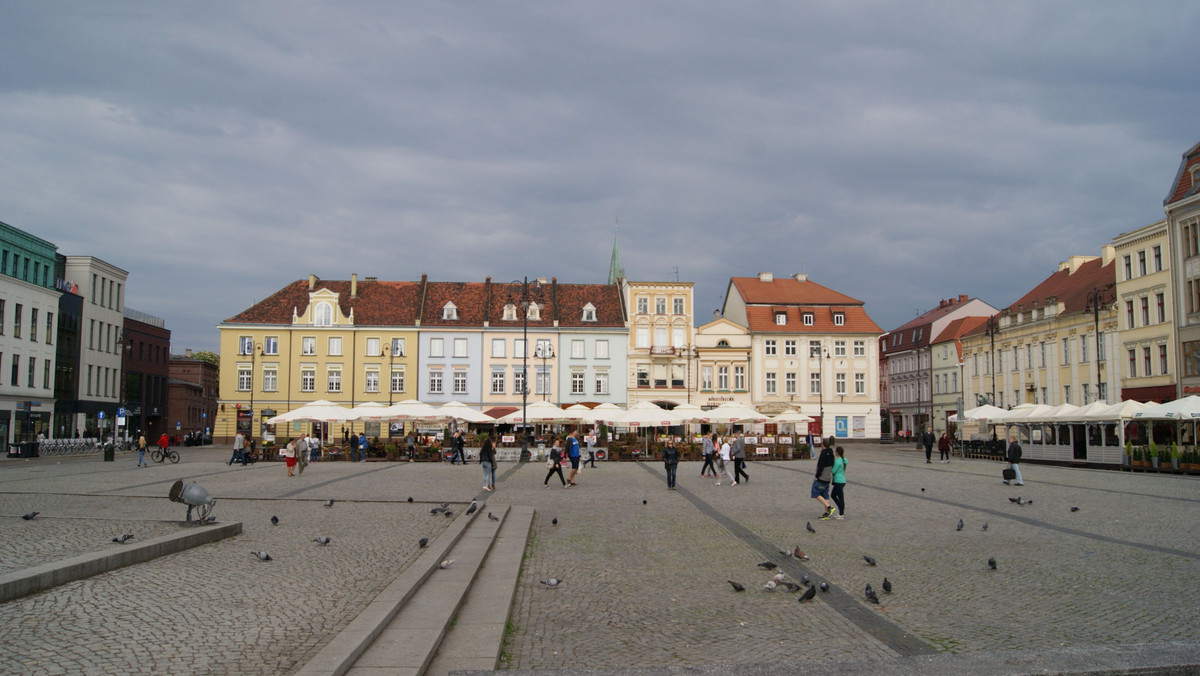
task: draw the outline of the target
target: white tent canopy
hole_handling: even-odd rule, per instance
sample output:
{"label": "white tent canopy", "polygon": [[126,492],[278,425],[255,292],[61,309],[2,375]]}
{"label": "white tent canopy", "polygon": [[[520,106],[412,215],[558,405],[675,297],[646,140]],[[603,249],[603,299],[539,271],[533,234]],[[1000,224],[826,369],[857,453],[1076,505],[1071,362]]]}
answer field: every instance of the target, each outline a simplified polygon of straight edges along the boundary
{"label": "white tent canopy", "polygon": [[614,423],[631,427],[649,427],[681,425],[689,420],[683,416],[672,411],[664,409],[651,402],[641,402],[626,410],[614,415]]}
{"label": "white tent canopy", "polygon": [[306,404],[280,415],[268,419],[267,423],[273,425],[298,421],[317,422],[342,422],[350,419],[351,409],[326,400],[317,400]]}
{"label": "white tent canopy", "polygon": [[1188,397],[1157,405],[1150,405],[1134,414],[1134,418],[1141,419],[1182,419],[1187,420],[1200,418],[1200,396],[1193,395]]}
{"label": "white tent canopy", "polygon": [[436,408],[437,412],[444,417],[470,423],[495,423],[496,419],[459,401],[454,401],[442,405]]}
{"label": "white tent canopy", "polygon": [[968,410],[957,416],[953,416],[955,422],[969,422],[985,420],[998,420],[1003,418],[1009,412],[1005,410],[989,404],[987,404]]}
{"label": "white tent canopy", "polygon": [[1080,411],[1086,420],[1119,420],[1123,421],[1135,418],[1137,413],[1152,405],[1131,400],[1127,400],[1119,403],[1107,406],[1100,410],[1084,413],[1085,410],[1090,407],[1085,407]]}
{"label": "white tent canopy", "polygon": [[753,409],[735,402],[725,402],[717,407],[704,412],[701,422],[713,423],[740,424],[763,422],[767,420],[768,416],[762,414]]}
{"label": "white tent canopy", "polygon": [[350,410],[348,420],[379,420],[384,419],[379,417],[386,409],[388,405],[377,402],[366,402],[357,406]]}
{"label": "white tent canopy", "polygon": [[528,404],[524,411],[520,408],[513,412],[500,418],[497,422],[505,424],[522,424],[526,422],[535,423],[566,423],[578,421],[582,419],[578,413],[568,412],[545,400],[541,400]]}
{"label": "white tent canopy", "polygon": [[428,404],[415,400],[406,400],[387,407],[380,412],[380,420],[441,420],[447,418],[438,409]]}

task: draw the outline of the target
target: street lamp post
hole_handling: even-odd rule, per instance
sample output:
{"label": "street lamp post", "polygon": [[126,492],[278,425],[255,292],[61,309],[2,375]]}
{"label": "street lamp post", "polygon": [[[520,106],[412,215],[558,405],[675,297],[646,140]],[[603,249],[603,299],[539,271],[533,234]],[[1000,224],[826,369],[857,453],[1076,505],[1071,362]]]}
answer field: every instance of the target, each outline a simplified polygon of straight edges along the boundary
{"label": "street lamp post", "polygon": [[252,364],[250,372],[250,380],[249,385],[250,399],[249,403],[250,409],[250,433],[247,442],[252,442],[254,438],[255,429],[257,425],[256,420],[254,406],[254,392],[255,378],[256,356],[262,352],[262,344],[252,342],[250,352]]}
{"label": "street lamp post", "polygon": [[524,433],[522,439],[523,450],[528,448],[529,434],[529,427],[527,417],[527,403],[529,391],[527,377],[528,340],[527,336],[529,308],[535,297],[540,297],[542,282],[539,278],[531,282],[526,276],[522,280],[515,280],[509,284],[509,295],[508,302],[511,303],[516,300],[522,311],[522,327],[523,331],[522,346],[522,419],[524,427]]}
{"label": "street lamp post", "polygon": [[991,405],[996,406],[996,391],[995,387],[996,379],[996,371],[997,365],[995,361],[995,334],[997,330],[997,315],[988,316],[986,332],[990,339],[989,368],[991,374]]}
{"label": "street lamp post", "polygon": [[1096,401],[1099,401],[1101,397],[1101,342],[1099,328],[1099,316],[1101,304],[1104,304],[1105,295],[1116,283],[1111,283],[1101,287],[1094,287],[1088,295],[1088,305],[1092,311],[1094,316],[1094,326],[1096,338]]}
{"label": "street lamp post", "polygon": [[397,344],[394,338],[392,344],[384,347],[384,352],[389,360],[389,369],[387,379],[389,394],[389,406],[393,405],[393,396],[395,389],[393,384],[394,372],[394,361],[396,356]]}
{"label": "street lamp post", "polygon": [[825,349],[822,340],[822,344],[818,351],[819,379],[818,383],[819,387],[819,422],[821,437],[824,440],[824,425],[825,421],[823,413],[823,396],[824,388],[823,365],[824,361],[830,356]]}
{"label": "street lamp post", "polygon": [[699,379],[699,374],[695,365],[699,357],[699,351],[698,347],[694,346],[686,349],[686,354],[689,360],[688,383],[688,403],[692,403],[692,392],[694,381]]}
{"label": "street lamp post", "polygon": [[542,360],[542,369],[539,375],[539,380],[542,383],[543,389],[544,400],[547,400],[551,381],[548,375],[546,363],[547,359],[551,359],[555,357],[553,349],[549,344],[539,343],[536,356]]}

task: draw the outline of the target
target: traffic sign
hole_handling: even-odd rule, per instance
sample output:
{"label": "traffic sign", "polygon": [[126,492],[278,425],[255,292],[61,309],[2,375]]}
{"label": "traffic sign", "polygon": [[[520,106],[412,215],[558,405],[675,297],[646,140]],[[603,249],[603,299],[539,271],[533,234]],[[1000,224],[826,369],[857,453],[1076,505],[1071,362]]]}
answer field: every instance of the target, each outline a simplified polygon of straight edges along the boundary
{"label": "traffic sign", "polygon": [[100,411],[99,413],[98,411],[98,419],[103,420],[105,417],[105,413],[104,411]]}

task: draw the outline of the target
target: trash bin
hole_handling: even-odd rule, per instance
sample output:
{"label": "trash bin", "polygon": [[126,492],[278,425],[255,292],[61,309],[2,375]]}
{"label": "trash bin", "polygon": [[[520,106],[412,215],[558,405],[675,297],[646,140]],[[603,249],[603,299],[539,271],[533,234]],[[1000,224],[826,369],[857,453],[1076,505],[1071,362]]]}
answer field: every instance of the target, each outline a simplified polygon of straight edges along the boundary
{"label": "trash bin", "polygon": [[29,458],[38,457],[38,441],[28,441],[19,443],[20,448],[19,457],[24,458]]}
{"label": "trash bin", "polygon": [[103,447],[103,460],[106,462],[110,462],[114,461],[115,457],[115,444],[105,444]]}
{"label": "trash bin", "polygon": [[7,449],[6,451],[7,457],[14,458],[18,458],[20,455],[20,447],[16,444],[7,444]]}

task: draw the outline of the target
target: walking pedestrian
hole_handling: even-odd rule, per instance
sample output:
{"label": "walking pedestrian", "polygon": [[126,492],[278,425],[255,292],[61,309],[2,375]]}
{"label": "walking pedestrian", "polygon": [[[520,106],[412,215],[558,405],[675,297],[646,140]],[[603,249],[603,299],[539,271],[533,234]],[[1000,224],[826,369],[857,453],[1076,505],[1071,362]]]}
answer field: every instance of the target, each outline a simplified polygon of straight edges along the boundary
{"label": "walking pedestrian", "polygon": [[744,470],[745,466],[745,449],[743,432],[738,431],[732,444],[731,453],[734,462],[735,476],[735,485],[739,480],[744,483],[748,483],[749,477]]}
{"label": "walking pedestrian", "polygon": [[302,475],[308,460],[308,447],[307,434],[302,433],[295,443],[296,456],[298,467],[298,473]]}
{"label": "walking pedestrian", "polygon": [[948,431],[943,433],[938,442],[939,458],[941,463],[949,463],[950,461],[951,442]]}
{"label": "walking pedestrian", "polygon": [[358,461],[357,457],[359,448],[359,437],[357,433],[351,432],[349,439],[350,455],[351,461]]}
{"label": "walking pedestrian", "polygon": [[465,465],[465,441],[462,430],[457,430],[454,434],[452,441],[453,454],[451,458],[451,464],[460,464]]}
{"label": "walking pedestrian", "polygon": [[702,437],[702,454],[704,461],[700,475],[703,479],[708,477],[717,478],[717,471],[715,467],[717,434],[715,432],[710,435]]}
{"label": "walking pedestrian", "polygon": [[556,472],[564,489],[568,485],[563,475],[562,468],[562,452],[559,441],[556,437],[553,443],[547,461],[548,472],[544,480],[544,487],[549,488],[548,481]]}
{"label": "walking pedestrian", "polygon": [[241,432],[239,430],[235,436],[233,443],[233,453],[231,459],[226,463],[229,465],[236,461],[240,461],[244,465],[246,464],[244,451],[245,439]]}
{"label": "walking pedestrian", "polygon": [[[1010,443],[1007,450],[1006,459],[1014,473],[1015,486],[1024,486],[1023,481],[1019,466],[1020,461],[1022,454],[1022,450],[1017,440],[1016,433],[1010,435]],[[1003,484],[1009,485],[1011,481],[1006,479]]]}
{"label": "walking pedestrian", "polygon": [[571,471],[567,479],[568,486],[576,486],[575,479],[580,469],[580,447],[577,430],[572,430],[568,436],[566,441],[567,445],[566,450],[569,463],[571,467]]}
{"label": "walking pedestrian", "polygon": [[675,490],[677,468],[679,461],[679,452],[675,445],[673,437],[669,437],[663,450],[663,459],[666,472],[668,489]]}
{"label": "walking pedestrian", "polygon": [[294,468],[296,464],[296,448],[294,440],[289,438],[284,448],[285,463],[287,470],[287,476],[291,477],[294,476]]}
{"label": "walking pedestrian", "polygon": [[586,447],[588,455],[588,459],[582,463],[585,466],[589,465],[595,470],[595,441],[598,435],[598,429],[593,428],[591,432],[586,439]]}
{"label": "walking pedestrian", "polygon": [[138,444],[139,455],[137,467],[148,466],[144,458],[147,446],[147,442],[144,435],[139,435]]}
{"label": "walking pedestrian", "polygon": [[365,461],[367,458],[367,454],[371,446],[370,440],[365,433],[360,436],[358,441],[359,461]]}
{"label": "walking pedestrian", "polygon": [[832,479],[832,468],[834,461],[834,454],[832,447],[834,440],[832,436],[822,440],[822,446],[818,460],[813,482],[810,492],[810,496],[818,501],[826,509],[820,519],[828,519],[836,512],[836,508],[829,499],[829,492]]}
{"label": "walking pedestrian", "polygon": [[494,466],[495,460],[494,447],[489,435],[485,433],[483,439],[480,451],[480,462],[483,474],[483,490],[488,491],[494,491]]}
{"label": "walking pedestrian", "polygon": [[845,472],[847,463],[845,457],[845,452],[843,447],[839,446],[835,450],[835,457],[831,473],[832,486],[831,491],[831,498],[836,506],[836,512],[832,518],[842,519],[845,514],[844,488],[846,483]]}
{"label": "walking pedestrian", "polygon": [[730,485],[732,486],[737,484],[731,456],[731,445],[727,436],[722,441],[719,453],[719,460],[720,474],[715,485],[720,486],[723,478],[728,476],[730,480]]}
{"label": "walking pedestrian", "polygon": [[931,464],[931,455],[933,446],[935,441],[935,437],[931,431],[931,427],[927,425],[924,432],[920,438],[922,444],[924,445],[927,464]]}

